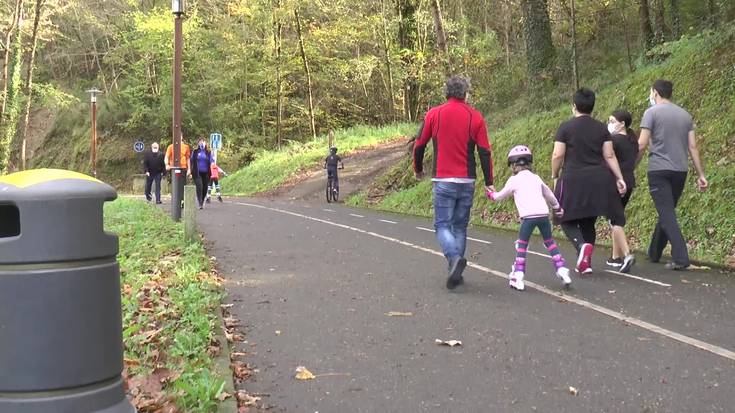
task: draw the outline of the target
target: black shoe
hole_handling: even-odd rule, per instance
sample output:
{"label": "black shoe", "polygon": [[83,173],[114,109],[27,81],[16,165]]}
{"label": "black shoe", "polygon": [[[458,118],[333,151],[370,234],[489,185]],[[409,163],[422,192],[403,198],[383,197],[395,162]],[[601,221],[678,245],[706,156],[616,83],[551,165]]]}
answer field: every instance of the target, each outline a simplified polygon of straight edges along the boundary
{"label": "black shoe", "polygon": [[674,262],[670,262],[666,264],[665,265],[665,269],[669,270],[678,271],[682,271],[686,270],[690,266],[688,265],[684,265],[678,264]]}
{"label": "black shoe", "polygon": [[617,258],[609,257],[606,262],[607,265],[612,267],[616,267],[617,268],[622,267],[624,260],[621,258]]}
{"label": "black shoe", "polygon": [[220,196],[217,197],[217,198],[220,203],[224,202],[223,201],[222,197]]}
{"label": "black shoe", "polygon": [[156,201],[156,204],[161,204],[163,203],[159,200],[160,201]]}
{"label": "black shoe", "polygon": [[211,198],[207,198],[206,201],[207,204],[210,204],[211,202]]}
{"label": "black shoe", "polygon": [[632,267],[635,263],[635,256],[632,254],[627,254],[622,260],[622,264],[619,270],[620,272],[624,273],[628,273]]}
{"label": "black shoe", "polygon": [[460,285],[464,282],[462,275],[467,263],[466,259],[462,257],[458,257],[450,260],[449,271],[449,276],[446,285],[448,289],[453,289]]}

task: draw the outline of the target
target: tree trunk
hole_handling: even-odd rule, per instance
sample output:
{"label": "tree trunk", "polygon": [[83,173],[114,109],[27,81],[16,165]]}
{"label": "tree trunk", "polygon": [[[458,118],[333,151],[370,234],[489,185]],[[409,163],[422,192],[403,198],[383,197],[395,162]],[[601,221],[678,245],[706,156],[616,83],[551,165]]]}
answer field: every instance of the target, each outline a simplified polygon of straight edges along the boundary
{"label": "tree trunk", "polygon": [[634,67],[632,59],[629,33],[627,20],[626,15],[626,8],[621,8],[620,12],[622,20],[623,26],[625,44],[626,46],[627,60],[630,72],[634,72]]}
{"label": "tree trunk", "polygon": [[714,27],[718,25],[718,15],[719,11],[718,9],[716,0],[708,0],[707,2],[709,18],[709,23],[711,27]]}
{"label": "tree trunk", "polygon": [[441,58],[445,76],[449,76],[452,70],[451,65],[443,20],[439,0],[433,0],[431,4],[435,30],[437,39],[437,47]]}
{"label": "tree trunk", "polygon": [[277,148],[281,150],[282,140],[282,89],[281,66],[281,46],[282,26],[279,15],[281,4],[281,0],[274,0],[273,15],[273,25],[274,47],[276,62],[276,99],[277,107],[276,122],[277,144]]}
{"label": "tree trunk", "polygon": [[305,50],[299,13],[297,7],[294,12],[297,28],[297,32],[300,50],[307,81],[308,97],[308,105],[312,138],[316,140],[316,131],[314,111],[312,83],[311,78],[311,74]]}
{"label": "tree trunk", "polygon": [[22,19],[20,13],[17,22],[17,33],[13,47],[13,66],[7,82],[7,98],[4,100],[7,104],[7,109],[1,124],[2,126],[0,140],[0,175],[7,173],[10,166],[9,162],[13,139],[17,131],[17,123],[20,111],[21,77],[23,59],[22,36],[21,26],[22,24]]}
{"label": "tree trunk", "polygon": [[578,65],[577,47],[576,28],[576,0],[571,0],[571,15],[572,31],[571,35],[572,47],[572,69],[574,90],[578,90],[580,82],[579,80]]}
{"label": "tree trunk", "polygon": [[509,0],[504,0],[502,3],[503,22],[504,22],[503,28],[504,34],[505,49],[506,65],[507,69],[510,70],[511,59],[510,44],[510,37],[512,28],[511,23],[511,16],[512,10],[509,4]]}
{"label": "tree trunk", "polygon": [[668,29],[665,22],[665,9],[664,0],[652,0],[652,4],[654,8],[654,16],[655,36],[655,40],[657,44],[661,44],[665,42]]}
{"label": "tree trunk", "polygon": [[388,94],[390,98],[390,112],[393,123],[396,121],[396,106],[394,90],[394,83],[391,59],[390,50],[390,45],[385,14],[385,7],[384,0],[381,0],[381,15],[383,35],[383,40],[384,54],[388,79]]}
{"label": "tree trunk", "polygon": [[522,6],[524,17],[524,29],[529,80],[532,88],[542,80],[550,77],[555,53],[551,37],[551,31],[548,11],[547,0],[522,0]]}
{"label": "tree trunk", "polygon": [[672,34],[673,40],[679,40],[681,36],[681,28],[680,15],[679,0],[670,0],[670,6],[669,10],[671,18],[672,30]]}
{"label": "tree trunk", "polygon": [[405,75],[403,88],[404,106],[404,112],[407,121],[415,121],[415,115],[418,111],[419,97],[419,92],[418,69],[415,64],[416,62],[416,51],[418,39],[418,31],[416,17],[417,0],[397,0],[397,6],[399,19],[398,36],[399,45],[401,49],[403,67]]}
{"label": "tree trunk", "polygon": [[27,140],[30,117],[30,112],[32,100],[33,75],[34,73],[36,52],[37,50],[38,30],[43,6],[45,0],[36,0],[35,5],[34,19],[31,43],[32,47],[27,70],[25,87],[26,101],[22,127],[22,138],[20,160],[22,170],[26,170],[27,148]]}
{"label": "tree trunk", "polygon": [[11,22],[5,37],[4,44],[5,53],[4,54],[2,79],[3,83],[2,96],[2,103],[0,109],[0,125],[3,124],[5,116],[8,94],[9,72],[11,44],[12,36],[20,21],[22,12],[23,0],[16,0],[15,8],[12,15]]}
{"label": "tree trunk", "polygon": [[638,0],[639,6],[639,16],[640,32],[643,43],[644,50],[648,50],[652,47],[654,38],[651,24],[650,15],[650,11],[648,3],[648,0]]}

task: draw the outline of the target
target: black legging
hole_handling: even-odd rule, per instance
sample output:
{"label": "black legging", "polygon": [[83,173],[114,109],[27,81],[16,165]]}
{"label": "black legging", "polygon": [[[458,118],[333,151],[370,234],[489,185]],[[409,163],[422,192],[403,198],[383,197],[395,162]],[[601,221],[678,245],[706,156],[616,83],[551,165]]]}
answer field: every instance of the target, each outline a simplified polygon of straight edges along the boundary
{"label": "black legging", "polygon": [[197,193],[197,199],[200,207],[202,206],[206,198],[207,192],[209,185],[209,173],[203,172],[198,172],[194,177]]}
{"label": "black legging", "polygon": [[596,241],[596,233],[595,224],[598,217],[587,217],[579,219],[565,222],[561,224],[562,229],[569,240],[569,241],[573,243],[578,253],[580,251],[582,244],[587,243],[594,245]]}

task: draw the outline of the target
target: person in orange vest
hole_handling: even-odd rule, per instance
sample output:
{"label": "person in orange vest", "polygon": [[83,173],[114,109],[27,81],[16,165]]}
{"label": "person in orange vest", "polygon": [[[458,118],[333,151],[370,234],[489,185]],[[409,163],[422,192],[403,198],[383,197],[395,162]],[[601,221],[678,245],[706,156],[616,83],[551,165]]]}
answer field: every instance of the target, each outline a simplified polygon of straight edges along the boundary
{"label": "person in orange vest", "polygon": [[183,136],[182,139],[180,149],[180,161],[179,165],[174,165],[174,147],[173,143],[167,147],[164,159],[167,171],[169,171],[173,168],[177,166],[184,170],[182,172],[182,176],[185,180],[187,175],[191,171],[190,158],[191,154],[191,150],[188,144],[184,143]]}
{"label": "person in orange vest", "polygon": [[207,196],[206,202],[209,203],[211,202],[211,194],[215,193],[219,202],[223,202],[221,194],[221,187],[219,183],[219,179],[220,175],[224,176],[228,175],[216,164],[216,160],[210,164],[210,185]]}

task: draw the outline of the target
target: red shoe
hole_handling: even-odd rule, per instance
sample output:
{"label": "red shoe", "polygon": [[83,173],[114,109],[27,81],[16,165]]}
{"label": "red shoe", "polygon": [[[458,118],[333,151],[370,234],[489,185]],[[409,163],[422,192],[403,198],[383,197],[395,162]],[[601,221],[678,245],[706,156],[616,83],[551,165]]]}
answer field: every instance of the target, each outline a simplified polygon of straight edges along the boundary
{"label": "red shoe", "polygon": [[591,259],[594,249],[594,245],[586,243],[581,246],[580,251],[577,262],[576,271],[581,274],[591,274],[593,271],[591,267]]}

